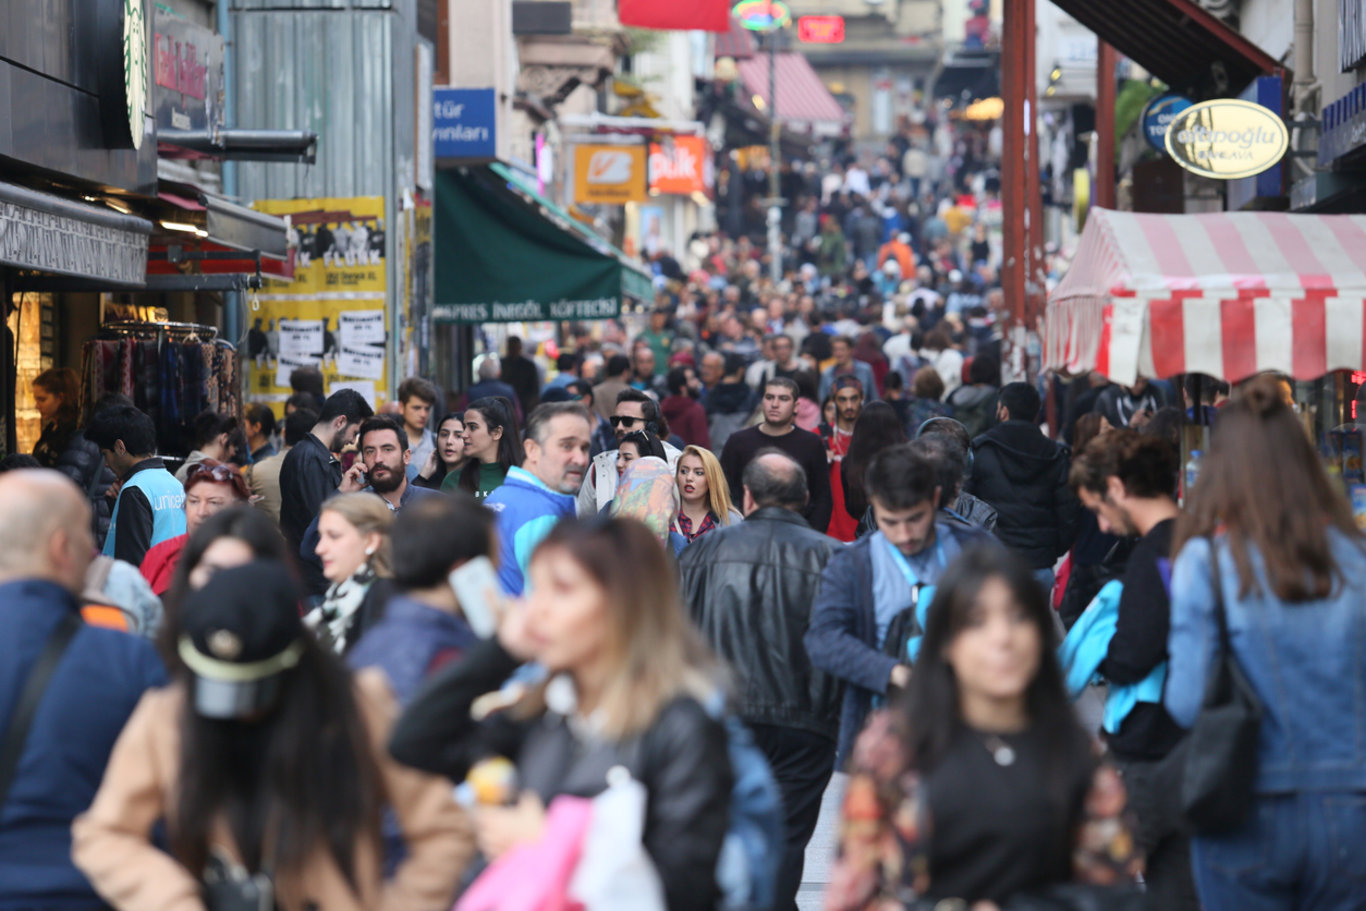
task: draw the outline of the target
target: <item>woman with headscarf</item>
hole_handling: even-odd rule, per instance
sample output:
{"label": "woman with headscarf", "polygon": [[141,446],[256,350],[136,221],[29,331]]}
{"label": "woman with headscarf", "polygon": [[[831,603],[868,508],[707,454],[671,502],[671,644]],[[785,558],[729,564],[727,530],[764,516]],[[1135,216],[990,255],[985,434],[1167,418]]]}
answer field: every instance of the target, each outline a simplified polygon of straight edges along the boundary
{"label": "woman with headscarf", "polygon": [[633,518],[641,522],[655,534],[666,548],[677,557],[688,541],[676,528],[676,519],[679,509],[679,499],[676,479],[665,460],[650,456],[630,461],[620,479],[616,493],[610,505],[610,515],[614,517]]}

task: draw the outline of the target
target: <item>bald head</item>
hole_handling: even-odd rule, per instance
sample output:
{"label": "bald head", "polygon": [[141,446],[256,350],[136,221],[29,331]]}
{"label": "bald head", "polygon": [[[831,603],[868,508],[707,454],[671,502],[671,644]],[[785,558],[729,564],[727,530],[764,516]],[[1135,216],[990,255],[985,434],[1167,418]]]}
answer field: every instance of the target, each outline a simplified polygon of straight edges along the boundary
{"label": "bald head", "polygon": [[43,579],[54,582],[74,593],[80,592],[94,550],[90,508],[81,492],[69,478],[53,470],[26,469],[0,474],[0,580]]}
{"label": "bald head", "polygon": [[775,449],[768,449],[760,452],[745,468],[742,479],[744,490],[744,510],[746,517],[758,509],[773,507],[781,508],[794,512],[802,512],[808,501],[808,486],[806,474],[801,465],[785,453]]}

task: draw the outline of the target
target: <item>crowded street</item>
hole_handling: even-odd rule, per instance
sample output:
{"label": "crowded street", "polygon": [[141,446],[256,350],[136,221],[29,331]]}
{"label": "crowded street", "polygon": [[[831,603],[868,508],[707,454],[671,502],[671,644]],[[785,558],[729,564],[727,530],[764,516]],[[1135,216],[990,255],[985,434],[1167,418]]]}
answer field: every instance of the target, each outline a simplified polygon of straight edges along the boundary
{"label": "crowded street", "polygon": [[1349,0],[0,0],[0,403],[0,911],[1366,911],[1366,11]]}

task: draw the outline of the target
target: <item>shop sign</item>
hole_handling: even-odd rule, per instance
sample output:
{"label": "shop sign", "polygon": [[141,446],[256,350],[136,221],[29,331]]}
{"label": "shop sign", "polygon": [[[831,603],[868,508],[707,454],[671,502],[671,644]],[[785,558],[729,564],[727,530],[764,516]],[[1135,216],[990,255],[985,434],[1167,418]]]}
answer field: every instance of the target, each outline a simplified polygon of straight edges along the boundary
{"label": "shop sign", "polygon": [[496,102],[494,88],[452,88],[439,86],[433,89],[433,136],[435,155],[438,159],[492,159],[496,157]]}
{"label": "shop sign", "polygon": [[814,43],[831,44],[842,43],[845,39],[845,22],[843,16],[831,15],[803,16],[798,19],[798,31],[799,41],[803,43]]}
{"label": "shop sign", "polygon": [[159,129],[179,131],[200,131],[221,128],[224,124],[224,41],[220,35],[158,8],[155,19],[153,100],[155,120]]}
{"label": "shop sign", "polygon": [[1192,106],[1193,102],[1184,96],[1173,94],[1163,94],[1152,99],[1145,108],[1141,120],[1141,129],[1149,144],[1160,152],[1166,152],[1166,133],[1173,119]]}
{"label": "shop sign", "polygon": [[1204,177],[1226,180],[1253,176],[1277,164],[1288,149],[1289,133],[1280,117],[1260,104],[1237,99],[1216,99],[1191,106],[1173,119],[1168,129],[1165,142],[1168,154],[1183,168]]}
{"label": "shop sign", "polygon": [[791,25],[792,17],[789,7],[780,0],[741,0],[732,7],[732,15],[743,28],[752,31],[775,31]]}
{"label": "shop sign", "polygon": [[97,6],[97,31],[100,43],[99,74],[101,118],[109,148],[141,148],[145,130],[145,117],[148,112],[151,65],[144,0],[114,0]]}
{"label": "shop sign", "polygon": [[145,282],[148,242],[147,235],[93,223],[76,218],[40,210],[0,199],[0,263],[46,272],[77,276],[124,285],[141,287]]}
{"label": "shop sign", "polygon": [[577,145],[574,153],[575,173],[574,202],[584,204],[619,204],[644,201],[647,197],[647,153],[644,145]]}
{"label": "shop sign", "polygon": [[705,138],[694,136],[674,137],[671,144],[651,144],[649,162],[650,187],[651,194],[688,195],[699,192],[711,195],[714,184],[714,166],[709,145]]}
{"label": "shop sign", "polygon": [[605,297],[591,300],[561,300],[546,302],[531,300],[516,302],[495,301],[471,303],[441,304],[435,305],[432,312],[434,321],[441,323],[533,322],[544,321],[587,321],[614,318],[621,314],[621,298]]}

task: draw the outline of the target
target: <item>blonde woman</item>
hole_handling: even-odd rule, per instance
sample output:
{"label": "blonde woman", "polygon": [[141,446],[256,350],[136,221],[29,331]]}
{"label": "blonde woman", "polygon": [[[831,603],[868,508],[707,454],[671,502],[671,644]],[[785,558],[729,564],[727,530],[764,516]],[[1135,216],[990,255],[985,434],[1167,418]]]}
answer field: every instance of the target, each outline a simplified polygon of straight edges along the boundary
{"label": "blonde woman", "polygon": [[389,532],[393,519],[393,512],[381,497],[372,493],[359,492],[339,495],[324,503],[318,519],[318,542],[315,551],[322,563],[324,576],[330,584],[321,603],[306,615],[305,622],[324,644],[343,655],[378,618],[385,600],[393,592],[387,580],[391,577]]}
{"label": "blonde woman", "polygon": [[[715,868],[727,827],[732,781],[725,728],[703,706],[717,691],[715,663],[689,623],[679,599],[677,577],[656,535],[633,519],[599,518],[561,520],[538,547],[529,563],[528,599],[506,608],[498,634],[428,681],[398,723],[389,747],[398,761],[459,780],[492,751],[515,762],[520,793],[509,794],[509,806],[480,806],[475,819],[480,848],[493,861],[513,847],[535,841],[544,832],[545,806],[559,795],[594,797],[606,788],[609,770],[621,765],[649,792],[642,844],[660,877],[669,911],[709,911],[719,899]],[[548,671],[548,681],[510,709],[488,711],[481,699],[478,722],[470,712],[481,695],[497,691],[519,664],[535,659]]]}
{"label": "blonde woman", "polygon": [[691,444],[685,448],[678,462],[677,475],[680,503],[677,525],[679,531],[690,543],[715,528],[727,526],[743,520],[743,516],[736,510],[731,502],[728,485],[719,461],[709,450]]}

